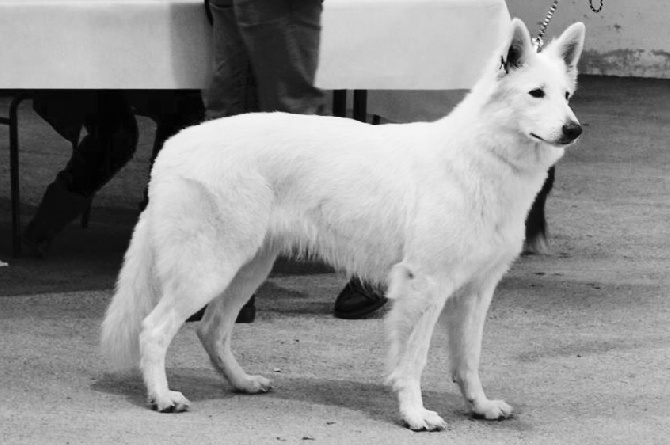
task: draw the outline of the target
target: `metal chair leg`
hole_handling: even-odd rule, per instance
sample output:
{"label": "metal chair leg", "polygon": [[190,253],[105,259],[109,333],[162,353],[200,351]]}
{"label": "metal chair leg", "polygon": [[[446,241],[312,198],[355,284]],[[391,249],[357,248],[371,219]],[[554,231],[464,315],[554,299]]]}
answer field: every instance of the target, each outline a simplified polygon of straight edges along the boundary
{"label": "metal chair leg", "polygon": [[19,106],[24,99],[28,98],[28,94],[23,93],[16,96],[9,105],[9,119],[2,122],[9,125],[10,135],[10,183],[12,226],[12,235],[13,255],[16,259],[22,254],[20,232],[21,228],[20,217],[20,188],[19,165],[19,145],[18,122],[18,110]]}

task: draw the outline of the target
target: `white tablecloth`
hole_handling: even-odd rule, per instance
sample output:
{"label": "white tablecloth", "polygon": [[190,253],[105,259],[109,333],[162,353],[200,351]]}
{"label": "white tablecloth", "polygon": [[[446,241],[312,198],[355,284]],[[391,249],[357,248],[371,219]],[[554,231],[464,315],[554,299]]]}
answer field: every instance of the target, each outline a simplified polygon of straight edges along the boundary
{"label": "white tablecloth", "polygon": [[[210,69],[210,37],[202,0],[0,0],[0,89],[81,88],[140,89],[169,88],[202,88],[207,85]],[[504,0],[325,0],[322,27],[321,57],[317,77],[317,85],[325,89],[448,89],[469,88],[502,36],[510,20]]]}
{"label": "white tablecloth", "polygon": [[504,0],[325,0],[324,6],[320,64],[316,83],[324,89],[368,89],[437,90],[470,88],[479,76],[482,68],[500,42],[507,29],[510,19]]}

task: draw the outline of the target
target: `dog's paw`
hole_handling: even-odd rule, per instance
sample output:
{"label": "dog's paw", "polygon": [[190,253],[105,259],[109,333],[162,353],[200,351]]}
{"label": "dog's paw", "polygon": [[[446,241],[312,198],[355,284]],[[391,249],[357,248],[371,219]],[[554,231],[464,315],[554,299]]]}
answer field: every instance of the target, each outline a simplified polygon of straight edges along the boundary
{"label": "dog's paw", "polygon": [[422,408],[422,409],[404,413],[403,420],[405,426],[414,431],[437,431],[444,430],[448,424],[434,411],[432,411]]}
{"label": "dog's paw", "polygon": [[148,402],[152,409],[164,413],[176,413],[188,410],[190,406],[190,401],[184,397],[182,393],[177,391],[169,391],[165,397],[150,397]]}
{"label": "dog's paw", "polygon": [[478,404],[472,408],[472,416],[476,418],[482,418],[488,420],[501,420],[512,417],[512,407],[503,401],[501,400],[487,400],[484,402]]}
{"label": "dog's paw", "polygon": [[268,379],[264,377],[260,376],[248,376],[248,377],[234,384],[235,391],[240,393],[251,394],[260,394],[268,392],[273,389],[272,382]]}

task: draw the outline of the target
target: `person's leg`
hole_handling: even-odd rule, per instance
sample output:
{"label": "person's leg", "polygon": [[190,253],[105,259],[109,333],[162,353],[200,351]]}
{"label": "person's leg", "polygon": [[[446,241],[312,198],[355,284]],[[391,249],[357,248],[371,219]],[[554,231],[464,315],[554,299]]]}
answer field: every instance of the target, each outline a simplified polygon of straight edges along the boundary
{"label": "person's leg", "polygon": [[233,0],[210,0],[209,7],[212,19],[213,57],[213,74],[209,88],[204,94],[206,113],[206,119],[212,119],[257,111],[256,85],[252,73],[248,53],[239,31]]}
{"label": "person's leg", "polygon": [[[314,84],[318,60],[321,26],[322,0],[235,0],[234,3],[240,32],[249,55],[258,87],[259,108],[263,111],[280,111],[303,114],[320,114],[323,108],[323,93]],[[383,306],[387,301],[380,292],[357,279],[352,279],[338,295],[335,306],[335,315],[339,318],[363,318]]]}
{"label": "person's leg", "polygon": [[196,125],[202,122],[205,117],[205,110],[200,91],[193,90],[177,90],[175,91],[161,91],[152,93],[150,99],[148,116],[153,119],[156,124],[156,130],[151,159],[151,166],[166,140],[188,126]]}
{"label": "person's leg", "polygon": [[[199,124],[204,120],[205,112],[201,94],[199,90],[152,90],[127,93],[128,99],[136,114],[151,118],[155,122],[156,127],[150,163],[150,170],[165,141],[186,127]],[[145,190],[143,199],[139,206],[140,210],[144,210],[148,203],[148,185]]]}
{"label": "person's leg", "polygon": [[48,186],[41,200],[35,215],[28,224],[22,235],[25,254],[29,256],[46,257],[55,236],[63,230],[65,226],[86,210],[90,204],[91,198],[69,191],[69,182],[66,175],[59,174],[55,180]]}
{"label": "person's leg", "polygon": [[88,133],[79,144],[74,147],[72,155],[67,165],[57,176],[56,180],[48,186],[39,206],[35,217],[31,220],[23,234],[23,240],[33,255],[45,256],[55,236],[63,230],[67,224],[83,213],[90,204],[93,195],[101,188],[130,160],[136,149],[138,134],[135,118],[121,92],[99,92],[91,95],[91,106],[86,106],[87,110],[85,126]]}
{"label": "person's leg", "polygon": [[86,196],[92,196],[99,190],[123,168],[135,153],[138,140],[138,129],[135,116],[122,91],[102,91],[97,94],[97,101],[95,110],[87,116],[85,126],[87,134],[73,151],[73,155],[64,170],[70,178],[70,191]]}
{"label": "person's leg", "polygon": [[322,6],[322,0],[234,0],[234,4],[240,33],[250,59],[257,85],[259,106],[262,111],[280,111],[303,114],[319,114],[323,107],[323,94],[314,84],[318,59]]}

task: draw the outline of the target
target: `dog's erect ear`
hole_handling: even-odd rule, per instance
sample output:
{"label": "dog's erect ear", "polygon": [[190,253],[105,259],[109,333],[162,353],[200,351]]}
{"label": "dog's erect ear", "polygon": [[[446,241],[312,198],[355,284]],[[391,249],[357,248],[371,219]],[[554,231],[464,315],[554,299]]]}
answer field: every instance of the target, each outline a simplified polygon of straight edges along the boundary
{"label": "dog's erect ear", "polygon": [[585,25],[578,21],[569,27],[555,40],[547,47],[546,52],[552,52],[565,62],[568,72],[576,72],[578,62],[583,48],[585,36]]}
{"label": "dog's erect ear", "polygon": [[534,51],[528,29],[522,21],[516,18],[512,20],[509,35],[508,42],[502,55],[501,68],[505,73],[509,73],[513,70],[523,66]]}

